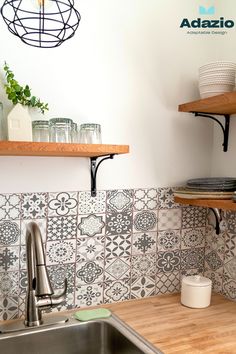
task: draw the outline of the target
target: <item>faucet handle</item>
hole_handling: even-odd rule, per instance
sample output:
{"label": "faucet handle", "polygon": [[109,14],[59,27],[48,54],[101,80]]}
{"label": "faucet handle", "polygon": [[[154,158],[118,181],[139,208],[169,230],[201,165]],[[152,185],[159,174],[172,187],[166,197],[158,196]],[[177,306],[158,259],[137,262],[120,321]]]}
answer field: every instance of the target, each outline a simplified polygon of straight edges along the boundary
{"label": "faucet handle", "polygon": [[51,306],[55,306],[61,303],[66,300],[66,297],[68,284],[67,277],[64,281],[64,287],[61,293],[57,294],[58,295],[53,294],[50,298],[51,298]]}

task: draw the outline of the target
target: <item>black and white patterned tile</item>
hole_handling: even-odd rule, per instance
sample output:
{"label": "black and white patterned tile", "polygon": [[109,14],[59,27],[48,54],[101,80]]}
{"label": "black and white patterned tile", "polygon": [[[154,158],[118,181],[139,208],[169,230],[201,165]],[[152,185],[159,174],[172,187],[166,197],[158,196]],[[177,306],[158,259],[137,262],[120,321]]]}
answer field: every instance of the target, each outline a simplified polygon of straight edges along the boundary
{"label": "black and white patterned tile", "polygon": [[0,273],[0,296],[18,296],[19,292],[19,272],[17,271],[13,272],[8,272]]}
{"label": "black and white patterned tile", "polygon": [[103,283],[104,277],[104,261],[90,261],[86,262],[81,262],[76,264],[76,286],[97,283]]}
{"label": "black and white patterned tile", "polygon": [[122,235],[106,236],[106,237],[105,258],[108,259],[118,257],[132,256],[131,255],[131,241],[132,239],[131,234],[120,234]]}
{"label": "black and white patterned tile", "polygon": [[168,229],[170,230],[160,231],[158,232],[157,241],[158,247],[158,251],[167,251],[180,249],[180,230],[174,230]]}
{"label": "black and white patterned tile", "polygon": [[144,211],[139,212],[135,212],[133,218],[133,232],[141,232],[156,231],[157,229],[157,211],[144,210]]}
{"label": "black and white patterned tile", "polygon": [[235,211],[233,211],[227,210],[225,216],[225,218],[227,222],[227,227],[228,231],[234,234],[236,234],[236,215]]}
{"label": "black and white patterned tile", "polygon": [[220,272],[215,272],[211,270],[206,270],[204,274],[206,277],[212,280],[212,290],[217,293],[222,294],[223,280],[222,271]]}
{"label": "black and white patterned tile", "polygon": [[225,246],[224,253],[224,260],[226,261],[231,259],[236,256],[236,234],[234,234],[227,232],[228,233],[224,233]]}
{"label": "black and white patterned tile", "polygon": [[177,208],[179,205],[174,202],[174,196],[173,189],[171,188],[159,188],[158,191],[159,209],[166,209]]}
{"label": "black and white patterned tile", "polygon": [[137,278],[133,278],[131,282],[131,299],[137,299],[151,296],[155,294],[155,276],[144,276]]}
{"label": "black and white patterned tile", "polygon": [[181,249],[186,249],[198,247],[205,247],[205,239],[206,239],[205,235],[206,231],[204,227],[202,228],[196,228],[182,229],[181,232]]}
{"label": "black and white patterned tile", "polygon": [[180,270],[181,262],[181,254],[179,250],[174,250],[176,251],[158,252],[157,257],[157,273],[168,273],[178,271]]}
{"label": "black and white patterned tile", "polygon": [[156,276],[156,293],[157,295],[162,294],[166,294],[179,292],[180,290],[180,273],[177,271],[171,271],[173,272],[165,273],[158,273]]}
{"label": "black and white patterned tile", "polygon": [[196,207],[183,207],[182,210],[182,228],[192,228],[205,227],[206,225],[207,210],[206,208]]}
{"label": "black and white patterned tile", "polygon": [[78,211],[79,215],[86,214],[97,214],[105,213],[106,211],[106,191],[97,191],[96,197],[92,197],[90,191],[84,191],[78,193]]}
{"label": "black and white patterned tile", "polygon": [[156,210],[158,207],[158,194],[157,189],[151,188],[153,189],[135,189],[134,192],[134,210],[136,211],[147,210]]}
{"label": "black and white patterned tile", "polygon": [[93,261],[102,260],[104,259],[105,251],[105,238],[104,236],[92,237],[82,237],[80,236],[77,241],[77,254],[76,261],[79,262]]}
{"label": "black and white patterned tile", "polygon": [[19,271],[19,253],[20,249],[19,246],[16,246],[12,247],[0,247],[0,272],[17,271]]}
{"label": "black and white patterned tile", "polygon": [[130,279],[131,271],[131,258],[129,257],[115,257],[117,258],[107,259],[105,262],[105,281],[112,281],[120,279]]}
{"label": "black and white patterned tile", "polygon": [[109,303],[125,301],[130,299],[130,280],[125,279],[127,280],[119,280],[106,282],[104,285],[104,303]]}
{"label": "black and white patterned tile", "polygon": [[75,301],[78,307],[83,307],[100,305],[104,303],[103,294],[103,283],[98,283],[94,284],[84,285],[79,285],[76,287],[75,296]]}
{"label": "black and white patterned tile", "polygon": [[46,260],[48,265],[62,264],[71,263],[75,262],[76,254],[76,240],[72,239],[71,240],[49,241],[47,242],[46,251],[47,249],[46,256]]}
{"label": "black and white patterned tile", "polygon": [[14,245],[19,245],[20,241],[20,232],[21,234],[20,228],[21,228],[20,224],[20,220],[13,220],[15,221],[9,220],[3,220],[5,221],[0,221],[0,247]]}
{"label": "black and white patterned tile", "polygon": [[12,219],[10,220],[20,219],[21,208],[20,203],[20,195],[16,194],[0,194],[0,220],[7,220]]}
{"label": "black and white patterned tile", "polygon": [[132,237],[132,255],[140,255],[149,253],[153,253],[156,254],[156,248],[157,232],[145,232],[141,233],[134,233]]}
{"label": "black and white patterned tile", "polygon": [[112,191],[107,191],[107,212],[110,213],[115,213],[130,212],[132,211],[133,203],[133,190],[110,190]]}
{"label": "black and white patterned tile", "polygon": [[21,217],[24,219],[38,219],[47,217],[48,194],[46,193],[25,193],[27,194],[22,194],[21,207]]}
{"label": "black and white patterned tile", "polygon": [[159,222],[158,223],[158,229],[161,230],[167,230],[180,229],[181,227],[181,220],[182,212],[180,208],[173,208],[171,209],[160,209],[158,215]]}
{"label": "black and white patterned tile", "polygon": [[212,250],[208,253],[206,253],[205,258],[205,263],[206,269],[209,269],[213,271],[217,271],[218,270],[222,267],[223,267],[223,262],[219,256],[216,251]]}
{"label": "black and white patterned tile", "polygon": [[47,221],[47,240],[49,241],[64,240],[69,239],[76,238],[77,234],[77,216],[73,216],[68,215],[70,216],[53,217],[49,217]]}
{"label": "black and white patterned tile", "polygon": [[85,236],[92,237],[102,235],[106,234],[105,233],[105,216],[102,214],[90,214],[92,215],[84,216],[79,216],[78,219],[78,235],[81,236]]}
{"label": "black and white patterned tile", "polygon": [[49,276],[53,289],[61,289],[64,287],[65,279],[67,279],[67,282],[68,288],[74,288],[75,284],[75,263],[71,263],[73,264],[68,264],[49,266],[47,267]]}
{"label": "black and white patterned tile", "polygon": [[199,272],[201,272],[205,269],[204,268],[205,248],[197,248],[193,249],[181,250],[181,268],[182,270],[191,269],[195,269],[195,268],[199,269]]}
{"label": "black and white patterned tile", "polygon": [[154,254],[147,254],[143,255],[133,256],[131,262],[132,262],[131,275],[132,278],[138,278],[144,276],[152,276],[156,274],[156,255]]}
{"label": "black and white patterned tile", "polygon": [[4,320],[10,320],[18,318],[18,297],[16,296],[12,296],[4,297],[0,296],[0,318],[2,318]]}
{"label": "black and white patterned tile", "polygon": [[78,192],[63,192],[59,193],[49,193],[48,210],[48,215],[49,217],[54,216],[62,216],[77,215],[78,196]]}
{"label": "black and white patterned tile", "polygon": [[109,235],[128,234],[132,233],[132,213],[133,212],[129,211],[128,212],[112,213],[107,213],[106,216],[106,234]]}
{"label": "black and white patterned tile", "polygon": [[20,295],[24,294],[24,298],[26,296],[28,280],[27,275],[27,271],[25,270],[20,270],[19,275],[19,293]]}

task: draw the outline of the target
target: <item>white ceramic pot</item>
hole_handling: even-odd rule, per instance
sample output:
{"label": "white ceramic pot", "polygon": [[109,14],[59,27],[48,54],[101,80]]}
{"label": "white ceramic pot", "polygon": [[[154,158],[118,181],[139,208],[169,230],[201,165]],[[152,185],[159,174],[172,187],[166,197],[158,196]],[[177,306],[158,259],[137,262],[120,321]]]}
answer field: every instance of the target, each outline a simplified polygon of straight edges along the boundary
{"label": "white ceramic pot", "polygon": [[196,275],[194,276],[183,277],[182,281],[181,296],[181,303],[185,306],[192,308],[204,308],[210,306],[211,296],[212,281],[209,279],[205,277],[198,275]]}
{"label": "white ceramic pot", "polygon": [[29,113],[28,108],[27,106],[22,106],[22,105],[18,103],[12,109],[8,115],[7,119],[8,127],[8,140],[13,141],[32,141],[32,124],[31,117]]}

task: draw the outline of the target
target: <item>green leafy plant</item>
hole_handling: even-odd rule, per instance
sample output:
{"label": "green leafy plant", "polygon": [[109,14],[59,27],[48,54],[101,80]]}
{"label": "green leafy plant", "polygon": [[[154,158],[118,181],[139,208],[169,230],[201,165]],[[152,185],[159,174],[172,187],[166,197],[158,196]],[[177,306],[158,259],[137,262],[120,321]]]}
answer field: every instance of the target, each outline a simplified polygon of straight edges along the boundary
{"label": "green leafy plant", "polygon": [[14,105],[15,104],[19,103],[25,106],[34,107],[38,108],[44,115],[45,110],[49,110],[47,102],[46,104],[40,101],[40,99],[36,97],[31,94],[31,90],[28,85],[22,86],[21,86],[15,78],[14,74],[10,69],[7,63],[5,61],[4,68],[6,80],[7,83],[4,85],[5,89],[8,99],[12,101]]}

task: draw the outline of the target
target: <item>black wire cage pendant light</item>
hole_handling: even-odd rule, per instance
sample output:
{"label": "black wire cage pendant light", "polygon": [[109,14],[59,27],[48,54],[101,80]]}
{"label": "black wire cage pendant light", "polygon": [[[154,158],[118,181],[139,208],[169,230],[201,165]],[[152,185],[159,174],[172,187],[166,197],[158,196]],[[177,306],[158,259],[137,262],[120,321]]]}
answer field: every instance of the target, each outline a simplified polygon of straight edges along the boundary
{"label": "black wire cage pendant light", "polygon": [[31,46],[42,48],[52,48],[60,46],[65,41],[73,37],[78,27],[81,18],[80,13],[74,8],[74,0],[5,0],[1,8],[1,14],[10,32],[20,38],[25,43]]}

